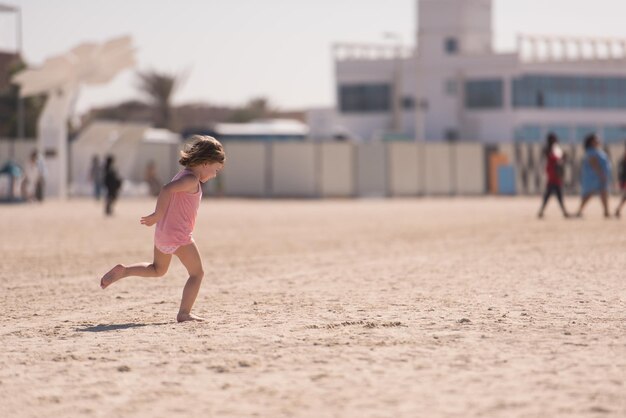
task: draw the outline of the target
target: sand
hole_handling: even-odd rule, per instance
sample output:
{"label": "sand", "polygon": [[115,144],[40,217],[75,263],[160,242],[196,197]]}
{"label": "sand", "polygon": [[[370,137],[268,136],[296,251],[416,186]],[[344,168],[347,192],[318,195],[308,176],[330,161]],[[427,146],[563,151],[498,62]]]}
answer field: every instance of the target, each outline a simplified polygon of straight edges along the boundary
{"label": "sand", "polygon": [[194,235],[204,261],[205,279],[194,312],[209,318],[205,323],[176,323],[175,319],[186,274],[176,259],[165,277],[156,279],[127,278],[101,291],[98,278],[114,264],[151,260],[153,230],[139,224],[139,217],[152,211],[154,200],[123,200],[117,205],[115,218],[104,219],[101,206],[90,200],[0,206],[0,417],[190,417],[449,417],[626,417],[626,220],[603,220],[598,201],[591,202],[585,220],[563,220],[552,201],[542,222],[535,218],[539,198],[304,201],[204,200]]}

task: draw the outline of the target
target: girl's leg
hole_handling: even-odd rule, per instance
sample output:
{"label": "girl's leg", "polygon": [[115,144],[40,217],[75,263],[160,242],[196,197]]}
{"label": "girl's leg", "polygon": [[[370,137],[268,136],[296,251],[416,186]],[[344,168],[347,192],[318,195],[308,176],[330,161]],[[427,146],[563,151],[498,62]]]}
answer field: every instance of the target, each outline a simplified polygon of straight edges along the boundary
{"label": "girl's leg", "polygon": [[121,279],[129,276],[150,277],[161,277],[167,272],[171,261],[172,255],[163,253],[155,247],[154,250],[154,258],[152,263],[139,263],[127,266],[119,264],[114,267],[101,278],[101,287],[104,289],[113,283]]}
{"label": "girl's leg", "polygon": [[191,244],[179,247],[175,254],[180,260],[187,270],[189,274],[189,278],[184,286],[179,312],[177,316],[177,321],[180,322],[192,320],[204,320],[204,318],[191,314],[191,310],[198,294],[204,273],[200,256],[196,245],[193,241]]}
{"label": "girl's leg", "polygon": [[617,207],[615,214],[616,217],[620,217],[621,213],[621,210],[623,206],[626,201],[626,195],[624,195],[621,199],[621,200]]}
{"label": "girl's leg", "polygon": [[562,211],[564,217],[566,217],[566,218],[570,216],[566,209],[564,205],[562,190],[561,186],[556,186],[555,190],[558,201]]}
{"label": "girl's leg", "polygon": [[576,216],[580,217],[582,216],[582,212],[587,203],[593,194],[591,193],[588,194],[583,196],[582,197],[579,209]]}
{"label": "girl's leg", "polygon": [[111,196],[107,194],[105,198],[105,213],[108,217],[109,216],[112,214],[112,200]]}
{"label": "girl's leg", "polygon": [[543,216],[544,211],[550,196],[551,196],[552,192],[552,190],[551,185],[547,185],[544,193],[543,200],[538,216],[540,218],[544,217]]}
{"label": "girl's leg", "polygon": [[610,217],[610,214],[608,206],[608,192],[606,191],[602,191],[600,195],[603,207],[604,212],[604,216],[607,218]]}

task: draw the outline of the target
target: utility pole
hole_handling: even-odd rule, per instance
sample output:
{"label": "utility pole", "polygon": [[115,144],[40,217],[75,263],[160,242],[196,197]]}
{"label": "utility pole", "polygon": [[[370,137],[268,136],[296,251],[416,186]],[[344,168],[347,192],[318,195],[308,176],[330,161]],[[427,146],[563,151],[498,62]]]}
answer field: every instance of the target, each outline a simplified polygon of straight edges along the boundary
{"label": "utility pole", "polygon": [[402,60],[403,56],[402,51],[403,48],[401,35],[399,33],[391,32],[384,33],[384,37],[395,41],[394,50],[394,67],[393,82],[392,105],[392,121],[391,126],[393,133],[398,134],[403,133],[402,122],[402,114],[403,110],[402,105],[402,81],[403,73],[402,68],[403,64]]}

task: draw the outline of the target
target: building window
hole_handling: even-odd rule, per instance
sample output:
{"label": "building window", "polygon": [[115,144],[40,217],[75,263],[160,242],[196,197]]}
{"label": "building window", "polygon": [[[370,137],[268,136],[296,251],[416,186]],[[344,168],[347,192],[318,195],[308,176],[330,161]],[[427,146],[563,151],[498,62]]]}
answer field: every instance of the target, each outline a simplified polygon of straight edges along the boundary
{"label": "building window", "polygon": [[515,140],[521,142],[542,142],[542,130],[541,126],[537,125],[532,125],[523,125],[519,127],[515,130]]}
{"label": "building window", "polygon": [[455,38],[450,37],[445,39],[444,46],[445,52],[448,54],[454,54],[458,53],[459,47],[458,40]]}
{"label": "building window", "polygon": [[481,80],[470,80],[465,83],[465,104],[468,109],[492,109],[501,108],[503,105],[503,81],[500,79],[485,79]]}
{"label": "building window", "polygon": [[456,79],[448,79],[450,80],[446,80],[444,86],[444,90],[446,94],[452,96],[456,96],[457,94],[458,88],[458,84]]}
{"label": "building window", "polygon": [[458,130],[457,130],[453,128],[449,128],[444,131],[444,137],[446,141],[453,142],[458,140],[459,139],[459,135]]}
{"label": "building window", "polygon": [[348,85],[343,85],[339,86],[339,98],[340,110],[345,113],[356,112],[386,112],[390,110],[391,100],[391,86],[388,84],[352,84]]}
{"label": "building window", "polygon": [[603,136],[602,134],[603,140],[607,143],[623,143],[626,139],[626,126],[623,125],[619,126],[605,126],[603,130]]}
{"label": "building window", "polygon": [[596,126],[590,125],[581,125],[576,127],[576,141],[580,143],[581,142],[590,134],[599,133]]}
{"label": "building window", "polygon": [[579,125],[575,126],[567,125],[539,125],[527,124],[518,127],[515,131],[515,140],[522,142],[540,142],[544,140],[548,133],[555,133],[562,143],[570,143],[581,144],[588,135],[594,133],[601,134],[602,140],[607,144],[622,144],[626,139],[626,125],[608,125],[601,127],[590,125]]}
{"label": "building window", "polygon": [[573,139],[572,134],[572,130],[569,126],[563,125],[551,125],[547,127],[547,132],[551,132],[555,134],[562,143],[572,142]]}
{"label": "building window", "polygon": [[564,76],[524,75],[513,80],[513,106],[531,108],[578,108],[613,109],[626,108],[626,77],[588,77]]}
{"label": "building window", "polygon": [[592,125],[579,125],[575,126],[567,125],[537,125],[527,124],[518,127],[515,131],[515,140],[523,142],[540,142],[544,140],[548,133],[555,133],[562,143],[570,143],[581,144],[588,135],[594,133],[601,134],[602,140],[607,144],[622,144],[626,139],[626,125],[608,125],[600,127]]}
{"label": "building window", "polygon": [[409,96],[403,96],[401,104],[403,109],[406,110],[413,110],[415,107],[415,101],[413,97]]}

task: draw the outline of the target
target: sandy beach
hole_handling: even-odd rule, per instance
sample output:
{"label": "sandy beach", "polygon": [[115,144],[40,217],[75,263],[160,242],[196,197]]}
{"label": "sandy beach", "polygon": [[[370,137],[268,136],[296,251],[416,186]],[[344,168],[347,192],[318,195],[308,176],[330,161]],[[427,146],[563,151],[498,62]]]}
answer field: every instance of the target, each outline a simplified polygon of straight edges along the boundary
{"label": "sandy beach", "polygon": [[[584,220],[564,220],[552,200],[542,221],[535,218],[540,198],[445,198],[435,199],[270,201],[204,199],[194,235],[202,256],[206,275],[194,311],[209,319],[204,323],[176,323],[175,319],[186,274],[178,259],[165,277],[156,279],[127,278],[101,291],[99,277],[115,264],[151,261],[153,229],[140,225],[139,217],[153,211],[154,199],[120,200],[113,218],[104,218],[101,204],[88,200],[0,206],[0,417],[458,417],[626,417],[626,220],[603,220],[597,199],[590,203]],[[573,212],[579,200],[572,198],[566,203]]]}

